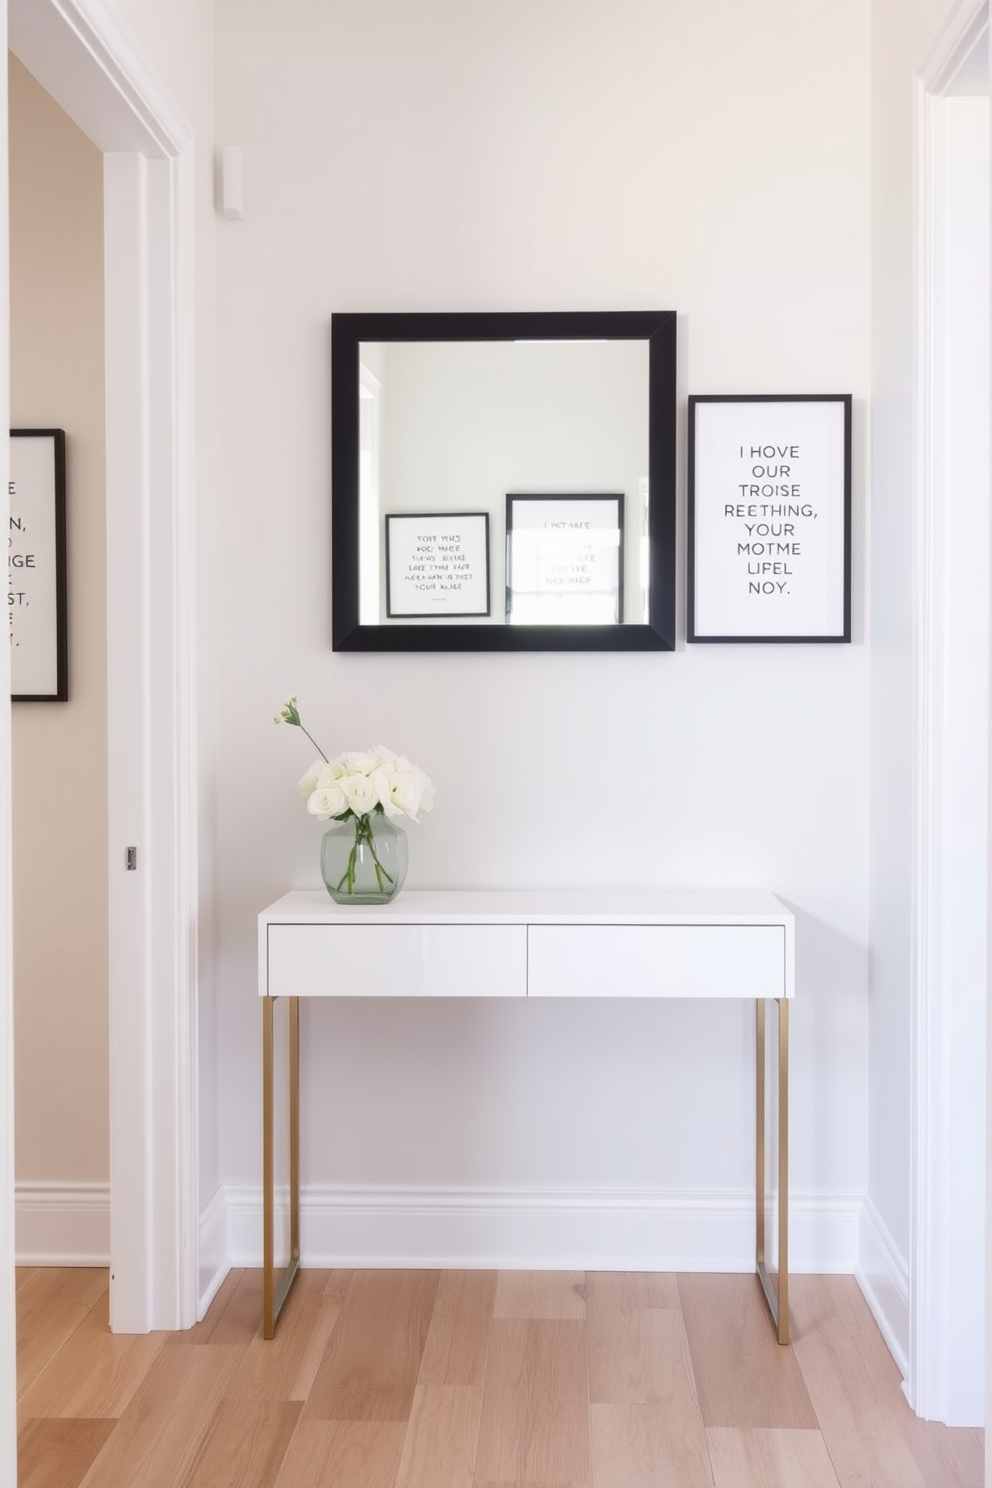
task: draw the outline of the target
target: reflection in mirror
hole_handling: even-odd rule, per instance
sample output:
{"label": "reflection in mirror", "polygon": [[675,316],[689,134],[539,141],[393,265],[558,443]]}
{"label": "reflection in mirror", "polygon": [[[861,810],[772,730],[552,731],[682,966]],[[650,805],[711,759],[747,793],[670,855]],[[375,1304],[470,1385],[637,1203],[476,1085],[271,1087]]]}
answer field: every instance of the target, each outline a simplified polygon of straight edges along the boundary
{"label": "reflection in mirror", "polygon": [[335,649],[670,649],[674,644],[674,482],[675,316],[664,314],[334,316],[332,323],[332,420],[334,641]]}
{"label": "reflection in mirror", "polygon": [[[361,344],[359,366],[363,455],[360,473],[360,612],[362,624],[379,624],[402,612],[390,599],[382,534],[389,515],[468,510],[488,513],[493,534],[502,533],[505,502],[515,493],[623,491],[638,534],[646,528],[648,452],[648,347],[644,341]],[[569,604],[585,574],[574,573],[575,584],[561,587],[557,606],[548,588],[521,612],[519,599],[512,609],[498,605],[474,623],[605,623],[627,620],[646,621],[646,597],[640,579],[637,542],[627,547],[632,572],[625,576],[629,607],[621,616],[605,605],[593,620],[589,606]],[[431,614],[431,601],[472,582],[467,555],[442,540],[410,555],[416,566],[408,579],[426,599],[419,615]],[[507,545],[497,540],[490,556],[493,592],[501,595],[506,585],[504,555]],[[556,564],[549,552],[548,560],[563,579],[566,554]],[[554,520],[570,521],[543,514],[550,535]],[[366,426],[371,447],[365,454]],[[454,623],[441,614],[437,623]]]}

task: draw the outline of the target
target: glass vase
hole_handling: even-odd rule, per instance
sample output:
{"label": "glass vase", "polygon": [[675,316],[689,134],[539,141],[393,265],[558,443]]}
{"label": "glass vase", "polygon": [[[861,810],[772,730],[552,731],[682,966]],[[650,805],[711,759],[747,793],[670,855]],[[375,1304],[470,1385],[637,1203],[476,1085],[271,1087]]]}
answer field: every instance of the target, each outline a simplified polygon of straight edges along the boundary
{"label": "glass vase", "polygon": [[323,835],[321,847],[321,874],[328,892],[337,903],[347,905],[388,903],[400,889],[406,876],[408,857],[406,833],[380,811],[333,824]]}

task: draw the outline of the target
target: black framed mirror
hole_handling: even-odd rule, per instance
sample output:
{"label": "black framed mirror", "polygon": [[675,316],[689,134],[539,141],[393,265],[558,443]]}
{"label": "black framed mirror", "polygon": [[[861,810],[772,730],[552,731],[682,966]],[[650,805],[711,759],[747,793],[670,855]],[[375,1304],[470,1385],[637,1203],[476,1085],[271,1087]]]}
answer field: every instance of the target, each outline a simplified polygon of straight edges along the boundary
{"label": "black framed mirror", "polygon": [[347,313],[332,316],[332,645],[339,651],[670,650],[675,646],[676,512],[676,312],[526,312],[518,313]]}

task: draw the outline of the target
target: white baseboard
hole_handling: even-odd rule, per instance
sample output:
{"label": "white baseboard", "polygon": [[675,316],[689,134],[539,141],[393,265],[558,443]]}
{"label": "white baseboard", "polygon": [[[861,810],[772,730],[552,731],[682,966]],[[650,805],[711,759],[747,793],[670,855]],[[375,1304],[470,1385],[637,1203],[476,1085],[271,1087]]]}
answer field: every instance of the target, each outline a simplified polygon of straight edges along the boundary
{"label": "white baseboard", "polygon": [[[747,1271],[754,1265],[754,1202],[751,1194],[596,1190],[540,1191],[399,1188],[395,1187],[345,1188],[312,1185],[301,1192],[301,1249],[303,1264],[312,1266]],[[790,1201],[790,1269],[796,1272],[853,1273],[858,1263],[860,1194],[794,1194]],[[262,1194],[259,1186],[226,1189],[229,1259],[234,1266],[261,1265]],[[285,1255],[288,1238],[288,1189],[277,1191],[277,1252]],[[774,1232],[774,1210],[769,1208],[769,1238]]]}
{"label": "white baseboard", "polygon": [[231,1267],[228,1240],[228,1208],[224,1188],[219,1186],[212,1199],[200,1215],[199,1233],[198,1280],[198,1318],[202,1319]]}
{"label": "white baseboard", "polygon": [[110,1259],[110,1192],[108,1183],[76,1184],[56,1184],[24,1182],[15,1184],[15,1263],[22,1266],[108,1266]]}
{"label": "white baseboard", "polygon": [[908,1375],[909,1339],[909,1268],[871,1200],[866,1197],[862,1203],[860,1233],[860,1257],[855,1276],[904,1380]]}

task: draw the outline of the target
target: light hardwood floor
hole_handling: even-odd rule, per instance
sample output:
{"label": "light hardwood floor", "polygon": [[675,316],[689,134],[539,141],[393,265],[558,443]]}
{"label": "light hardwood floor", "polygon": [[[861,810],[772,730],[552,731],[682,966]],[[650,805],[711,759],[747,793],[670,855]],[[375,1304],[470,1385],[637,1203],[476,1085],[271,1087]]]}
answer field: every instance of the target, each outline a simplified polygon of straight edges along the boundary
{"label": "light hardwood floor", "polygon": [[752,1276],[478,1271],[302,1271],[272,1341],[260,1338],[261,1273],[239,1270],[228,1277],[204,1321],[188,1333],[111,1336],[105,1271],[26,1268],[18,1273],[19,1488],[512,1488],[982,1488],[983,1433],[924,1424],[912,1415],[901,1394],[899,1376],[855,1283],[849,1277],[792,1278],[793,1345],[776,1344],[757,1280]]}

